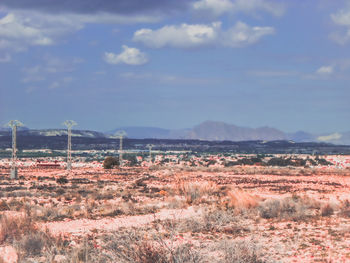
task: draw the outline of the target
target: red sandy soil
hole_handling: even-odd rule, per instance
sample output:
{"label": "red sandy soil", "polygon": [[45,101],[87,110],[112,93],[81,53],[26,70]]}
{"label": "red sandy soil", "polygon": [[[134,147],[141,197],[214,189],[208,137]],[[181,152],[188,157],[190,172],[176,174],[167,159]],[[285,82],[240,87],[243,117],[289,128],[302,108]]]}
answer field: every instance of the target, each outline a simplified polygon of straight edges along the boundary
{"label": "red sandy soil", "polygon": [[[264,219],[258,216],[249,217],[241,216],[234,223],[247,230],[235,235],[223,232],[215,233],[208,233],[200,232],[195,234],[188,232],[181,234],[182,242],[190,242],[201,246],[203,252],[208,254],[208,259],[214,255],[211,250],[215,243],[224,239],[237,240],[253,238],[264,253],[264,257],[272,262],[350,262],[350,218],[341,215],[341,208],[346,200],[350,200],[350,171],[346,169],[305,169],[250,167],[208,169],[166,168],[152,169],[142,168],[115,170],[107,171],[97,167],[77,168],[70,172],[60,169],[53,169],[41,170],[33,168],[23,168],[19,170],[20,180],[14,181],[5,181],[10,184],[0,185],[1,189],[11,186],[22,186],[28,191],[42,193],[37,189],[29,189],[34,185],[51,185],[57,188],[61,187],[55,180],[39,179],[41,177],[58,179],[65,176],[69,182],[66,186],[72,186],[71,179],[81,178],[89,180],[86,189],[98,189],[98,182],[104,186],[99,189],[107,189],[117,191],[129,189],[136,204],[144,205],[151,204],[157,207],[156,211],[144,214],[123,214],[112,216],[100,216],[92,219],[86,218],[65,218],[60,221],[38,221],[37,225],[42,229],[46,229],[55,236],[63,236],[73,241],[88,235],[99,235],[120,229],[137,228],[151,225],[154,221],[191,219],[200,219],[208,206],[206,199],[195,203],[186,203],[185,197],[175,191],[181,183],[189,182],[195,184],[204,185],[210,182],[218,189],[240,189],[242,200],[247,196],[254,197],[258,205],[269,199],[281,199],[295,195],[312,200],[322,206],[328,204],[333,208],[334,213],[330,215],[313,217],[309,220],[293,220],[277,218]],[[69,200],[57,197],[46,198],[39,196],[33,197],[25,197],[33,204],[33,200],[44,207],[56,206],[62,207],[77,203],[75,199]],[[10,244],[3,244],[0,250],[5,262],[16,262],[16,254]],[[168,208],[172,197],[176,197],[185,204],[180,208]],[[121,195],[108,200],[102,201],[98,204],[119,204],[125,196]],[[149,189],[153,187],[158,189],[153,196],[151,192],[144,193],[142,189]],[[0,176],[7,176],[8,169],[0,169]],[[146,186],[137,186],[137,180],[143,179]],[[83,198],[80,204],[86,205],[89,200]],[[16,198],[3,196],[2,200],[12,200]],[[86,185],[75,183],[82,189]],[[204,194],[204,198],[211,199]],[[9,211],[4,211],[0,213],[9,213]]]}

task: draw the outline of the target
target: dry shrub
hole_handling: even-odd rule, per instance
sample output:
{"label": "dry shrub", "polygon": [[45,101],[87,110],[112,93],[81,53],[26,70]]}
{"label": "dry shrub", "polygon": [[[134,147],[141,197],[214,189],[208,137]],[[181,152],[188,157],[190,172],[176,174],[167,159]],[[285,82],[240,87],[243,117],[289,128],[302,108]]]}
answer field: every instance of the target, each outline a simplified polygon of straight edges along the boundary
{"label": "dry shrub", "polygon": [[230,232],[230,234],[238,234],[243,232],[247,230],[247,229],[238,224],[238,216],[235,210],[229,209],[216,209],[212,210],[208,210],[203,213],[202,219],[203,221],[202,226],[203,230],[210,232],[226,232],[226,233]]}
{"label": "dry shrub", "polygon": [[168,196],[170,194],[168,192],[164,190],[161,190],[157,193],[160,195],[164,197]]}
{"label": "dry shrub", "polygon": [[226,233],[232,235],[237,235],[250,230],[246,228],[240,223],[240,218],[236,211],[232,209],[220,209],[217,207],[213,207],[205,211],[204,211],[201,217],[194,217],[182,219],[174,219],[162,220],[160,224],[164,230],[168,233],[174,232],[179,233]]}
{"label": "dry shrub", "polygon": [[287,197],[281,200],[275,199],[271,200],[267,200],[260,204],[259,208],[260,216],[266,219],[276,218],[296,221],[301,220],[305,220],[313,215],[309,209],[317,207],[316,202],[312,202],[310,198],[302,198],[298,196],[294,196],[290,197]]}
{"label": "dry shrub", "polygon": [[350,218],[350,201],[348,200],[346,200],[342,202],[341,205],[340,209],[340,213],[342,216]]}
{"label": "dry shrub", "polygon": [[119,262],[126,263],[130,262],[137,263],[197,263],[201,262],[201,256],[197,251],[193,250],[192,246],[188,244],[176,245],[164,239],[163,236],[158,233],[151,236],[141,231],[129,231],[125,233],[119,233],[117,232],[108,237],[107,245],[106,247],[108,255],[113,262]]}
{"label": "dry shrub", "polygon": [[259,197],[251,195],[246,192],[242,190],[235,189],[227,192],[227,196],[222,199],[222,204],[227,207],[232,208],[238,209],[239,210],[252,208],[257,206],[260,199]]}
{"label": "dry shrub", "polygon": [[11,241],[15,239],[17,239],[24,234],[36,231],[32,218],[26,216],[26,215],[21,214],[19,215],[2,215],[1,219],[0,220],[0,244],[4,242],[9,240]]}
{"label": "dry shrub", "polygon": [[36,256],[40,255],[44,247],[47,242],[47,236],[42,233],[38,232],[36,233],[30,233],[22,237],[20,241],[19,242],[19,246],[21,249],[22,253],[26,256]]}
{"label": "dry shrub", "polygon": [[223,244],[224,258],[224,262],[227,263],[263,263],[266,262],[262,259],[264,255],[263,254],[261,250],[262,249],[259,249],[254,240],[245,240],[243,241],[225,241]]}
{"label": "dry shrub", "polygon": [[1,200],[0,203],[0,211],[3,211],[10,210],[10,208],[6,201],[5,200]]}
{"label": "dry shrub", "polygon": [[206,181],[204,182],[188,182],[180,181],[180,182],[176,184],[177,191],[180,195],[184,195],[188,204],[201,203],[199,202],[203,201],[205,201],[201,198],[205,196],[210,196],[217,192],[218,191],[218,187],[215,183]]}
{"label": "dry shrub", "polygon": [[167,207],[171,209],[179,209],[186,208],[187,204],[185,201],[185,200],[182,199],[177,196],[173,197],[167,197],[166,202],[168,203]]}
{"label": "dry shrub", "polygon": [[326,217],[326,216],[330,216],[334,214],[334,210],[330,204],[328,203],[322,207],[321,210],[321,216]]}
{"label": "dry shrub", "polygon": [[114,262],[116,261],[111,261],[109,257],[104,254],[101,250],[97,248],[95,243],[91,242],[88,242],[85,238],[80,244],[75,247],[70,251],[66,248],[65,253],[65,258],[69,258],[69,260],[63,260],[62,262],[80,263],[84,262],[85,263],[99,263]]}
{"label": "dry shrub", "polygon": [[116,206],[118,205],[111,203],[105,203],[107,204],[100,205],[97,210],[98,215],[103,216],[115,216],[125,213],[121,210],[121,206],[120,205]]}

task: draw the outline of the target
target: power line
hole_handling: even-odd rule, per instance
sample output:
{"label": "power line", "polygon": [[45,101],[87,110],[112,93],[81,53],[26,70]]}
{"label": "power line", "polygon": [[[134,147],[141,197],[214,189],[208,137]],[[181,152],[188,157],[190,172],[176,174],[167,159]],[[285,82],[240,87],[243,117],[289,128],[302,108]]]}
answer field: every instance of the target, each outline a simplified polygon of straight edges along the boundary
{"label": "power line", "polygon": [[120,139],[119,148],[119,159],[120,167],[124,166],[123,165],[123,139],[127,134],[124,130],[120,130],[118,131],[113,135],[116,137]]}
{"label": "power line", "polygon": [[68,133],[68,138],[67,155],[67,170],[71,170],[72,166],[71,146],[71,131],[73,126],[77,125],[77,123],[75,121],[71,120],[67,120],[62,124],[65,125],[67,127]]}
{"label": "power line", "polygon": [[17,165],[16,167],[17,159],[17,144],[16,146],[17,140],[17,127],[24,126],[22,125],[24,124],[17,120],[12,120],[6,125],[12,128],[12,160],[10,176],[11,179],[17,179],[18,176],[17,171]]}
{"label": "power line", "polygon": [[149,159],[151,163],[152,161],[152,148],[155,146],[152,144],[148,144],[145,146],[149,148]]}

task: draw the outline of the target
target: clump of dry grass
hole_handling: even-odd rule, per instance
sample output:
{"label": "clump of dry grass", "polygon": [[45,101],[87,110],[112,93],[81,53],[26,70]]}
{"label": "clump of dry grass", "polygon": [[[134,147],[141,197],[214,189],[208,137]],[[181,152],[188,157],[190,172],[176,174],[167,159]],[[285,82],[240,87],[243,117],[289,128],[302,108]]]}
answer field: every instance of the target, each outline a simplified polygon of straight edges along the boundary
{"label": "clump of dry grass", "polygon": [[202,257],[199,252],[193,249],[192,246],[186,243],[185,244],[175,245],[171,239],[165,239],[165,237],[159,233],[148,234],[143,231],[134,229],[134,231],[120,232],[116,232],[107,237],[106,246],[107,250],[107,254],[111,260],[124,263],[134,262],[137,263],[197,263],[202,262]]}
{"label": "clump of dry grass", "polygon": [[340,213],[342,216],[350,218],[350,201],[348,200],[344,200],[341,204],[340,209]]}
{"label": "clump of dry grass", "polygon": [[329,203],[325,204],[323,207],[322,205],[321,212],[321,216],[325,217],[330,216],[334,214],[334,210],[332,206]]}
{"label": "clump of dry grass", "polygon": [[223,262],[226,263],[262,263],[267,262],[263,259],[264,255],[261,249],[257,246],[255,241],[251,239],[250,240],[236,241],[224,241],[221,248],[222,249],[224,253],[224,257]]}
{"label": "clump of dry grass", "polygon": [[173,209],[179,209],[186,208],[187,204],[187,202],[179,197],[180,196],[171,196],[166,198],[167,206],[168,208]]}
{"label": "clump of dry grass", "polygon": [[203,197],[206,197],[211,196],[218,191],[218,187],[215,183],[206,181],[204,182],[188,182],[180,181],[180,182],[176,184],[176,192],[181,195],[185,196],[187,204],[191,204],[200,203],[208,200],[203,199]]}
{"label": "clump of dry grass", "polygon": [[221,203],[224,206],[228,208],[234,208],[238,210],[247,209],[253,208],[258,206],[260,199],[259,197],[251,195],[246,192],[242,190],[237,189],[233,189],[229,191],[228,191],[225,197],[222,198]]}
{"label": "clump of dry grass", "polygon": [[287,197],[283,199],[279,200],[278,199],[268,200],[260,204],[258,208],[261,217],[266,219],[277,218],[281,219],[298,221],[299,220],[305,220],[310,217],[316,215],[312,213],[312,209],[320,209],[319,204],[315,201],[307,197],[291,196],[293,197]]}
{"label": "clump of dry grass", "polygon": [[36,231],[34,224],[31,217],[29,217],[24,214],[18,214],[14,215],[2,215],[0,221],[0,244],[1,244],[7,241],[11,241],[18,238],[24,234],[24,233],[28,233]]}

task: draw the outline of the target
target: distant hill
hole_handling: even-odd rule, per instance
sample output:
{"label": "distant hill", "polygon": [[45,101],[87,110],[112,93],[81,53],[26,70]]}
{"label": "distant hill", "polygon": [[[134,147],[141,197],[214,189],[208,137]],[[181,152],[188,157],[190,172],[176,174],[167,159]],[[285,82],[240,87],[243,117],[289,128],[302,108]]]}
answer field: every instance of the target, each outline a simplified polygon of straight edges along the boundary
{"label": "distant hill", "polygon": [[[111,138],[114,133],[119,130],[125,130],[128,138],[139,139],[183,139],[217,141],[251,141],[258,140],[265,141],[288,140],[296,142],[318,142],[331,143],[339,145],[350,145],[350,132],[345,132],[341,133],[337,132],[329,134],[313,134],[302,131],[291,133],[286,133],[280,130],[270,127],[262,127],[256,128],[242,127],[224,122],[212,121],[206,121],[188,129],[166,129],[154,127],[143,127],[139,126],[123,127],[118,128],[105,133],[87,130],[72,130],[72,136],[76,137],[99,138]],[[20,127],[18,131],[21,135],[44,136],[62,136],[67,135],[67,129],[43,129],[31,130],[26,127]],[[10,135],[11,129],[3,127],[0,131],[0,136]]]}
{"label": "distant hill", "polygon": [[187,137],[189,139],[214,140],[227,140],[236,141],[259,140],[286,140],[287,138],[286,134],[281,131],[274,128],[267,127],[255,128],[257,129],[252,128],[240,127],[235,125],[229,124],[222,122],[210,121],[206,121],[194,127],[189,133]]}
{"label": "distant hill", "polygon": [[146,138],[169,139],[184,139],[217,140],[221,141],[225,140],[236,141],[265,140],[267,141],[282,140],[290,140],[296,142],[323,142],[337,144],[350,145],[350,132],[329,134],[313,134],[302,131],[298,131],[294,133],[286,133],[273,127],[262,127],[256,128],[242,127],[224,122],[212,121],[207,121],[188,129],[183,129],[175,130],[152,127],[124,127],[108,132],[108,134],[112,134],[118,130],[125,130],[127,133],[129,138],[141,139]]}
{"label": "distant hill", "polygon": [[189,129],[184,129],[174,130],[149,127],[124,127],[108,132],[108,134],[113,134],[118,130],[122,130],[126,131],[128,137],[138,139],[147,138],[170,139],[189,139],[212,140],[227,140],[236,141],[259,140],[284,140],[289,139],[287,135],[281,131],[270,127],[252,128],[241,127],[223,122],[210,121],[206,121]]}
{"label": "distant hill", "polygon": [[[32,129],[20,129],[17,131],[18,135],[27,136],[46,136],[44,137],[60,136],[67,135],[67,129],[40,129],[36,130]],[[98,138],[104,138],[105,134],[100,132],[85,130],[72,130],[72,136],[75,137],[79,137]],[[11,135],[11,129],[2,129],[4,130],[0,131],[0,135]]]}

